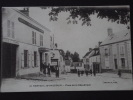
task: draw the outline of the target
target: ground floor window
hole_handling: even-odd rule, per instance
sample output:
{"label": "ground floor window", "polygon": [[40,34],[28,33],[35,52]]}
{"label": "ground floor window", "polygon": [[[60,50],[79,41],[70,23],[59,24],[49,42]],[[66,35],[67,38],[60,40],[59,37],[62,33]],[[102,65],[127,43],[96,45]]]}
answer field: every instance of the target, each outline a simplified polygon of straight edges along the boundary
{"label": "ground floor window", "polygon": [[37,53],[38,52],[34,51],[34,65],[36,68],[37,64]]}
{"label": "ground floor window", "polygon": [[124,69],[125,65],[125,58],[121,58],[121,65]]}
{"label": "ground floor window", "polygon": [[28,50],[24,50],[24,67],[28,67]]}

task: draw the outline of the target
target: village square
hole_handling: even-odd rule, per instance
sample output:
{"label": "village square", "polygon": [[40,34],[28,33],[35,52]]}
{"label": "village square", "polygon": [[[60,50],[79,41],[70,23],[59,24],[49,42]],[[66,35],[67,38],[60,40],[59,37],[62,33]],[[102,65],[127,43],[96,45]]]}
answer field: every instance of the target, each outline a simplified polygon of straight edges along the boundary
{"label": "village square", "polygon": [[[112,25],[112,27],[108,27],[108,21],[104,24],[100,25],[98,21],[102,23],[102,18],[100,21],[92,17],[97,25],[99,25],[94,27],[89,25],[91,23],[86,23],[87,25],[85,30],[83,30],[84,26],[80,25],[76,28],[74,25],[70,27],[65,24],[61,21],[54,24],[48,24],[49,28],[38,21],[46,17],[38,17],[44,15],[39,15],[39,10],[37,12],[31,9],[36,9],[36,7],[21,7],[21,9],[18,7],[3,7],[2,10],[2,79],[1,92],[12,92],[35,91],[79,91],[108,90],[133,90],[132,77],[132,62],[131,41],[130,22],[128,22],[127,28],[118,28]],[[56,7],[50,11],[54,10],[48,15],[55,16],[55,17],[51,17],[52,20],[56,20],[57,15],[58,12]],[[129,16],[129,7],[123,7],[122,9],[127,12],[125,16]],[[72,16],[76,10],[80,8],[71,8],[70,13],[71,11]],[[104,31],[101,28],[101,34],[97,27],[102,27],[102,25],[105,26]],[[31,16],[30,12],[33,12],[34,16],[39,20],[37,21]],[[37,8],[42,12],[47,8]],[[81,9],[77,12],[81,11],[78,16],[82,16],[80,15],[84,9]],[[72,22],[71,21],[69,16],[68,23]],[[78,23],[75,19],[72,23]],[[85,17],[87,19],[81,20],[87,22],[88,19]],[[116,12],[120,12],[119,11],[116,6]],[[46,20],[45,24],[46,22],[51,23],[50,21]],[[63,7],[69,11],[67,7]],[[61,24],[59,28],[58,23]],[[91,9],[96,9],[92,7]],[[90,26],[90,31],[88,31]],[[81,27],[81,29],[77,29]]]}

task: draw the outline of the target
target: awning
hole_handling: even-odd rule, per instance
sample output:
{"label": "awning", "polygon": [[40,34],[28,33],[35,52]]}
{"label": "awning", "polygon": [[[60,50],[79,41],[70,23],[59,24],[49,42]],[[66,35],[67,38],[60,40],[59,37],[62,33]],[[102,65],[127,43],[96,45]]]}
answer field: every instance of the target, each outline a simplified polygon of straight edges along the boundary
{"label": "awning", "polygon": [[49,48],[41,47],[37,49],[40,51],[38,52],[46,52],[50,50]]}

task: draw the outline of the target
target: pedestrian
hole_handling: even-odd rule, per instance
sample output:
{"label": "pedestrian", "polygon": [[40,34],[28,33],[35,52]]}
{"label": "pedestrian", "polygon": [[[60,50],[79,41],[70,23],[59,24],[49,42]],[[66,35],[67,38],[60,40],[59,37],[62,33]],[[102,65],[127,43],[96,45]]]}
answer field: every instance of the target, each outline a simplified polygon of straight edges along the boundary
{"label": "pedestrian", "polygon": [[93,72],[94,76],[96,76],[96,72],[94,68]]}
{"label": "pedestrian", "polygon": [[59,77],[59,68],[60,67],[56,66],[56,77]]}
{"label": "pedestrian", "polygon": [[88,76],[88,70],[85,70],[86,76]]}
{"label": "pedestrian", "polygon": [[46,75],[46,62],[44,62],[43,65],[43,73],[45,77]]}
{"label": "pedestrian", "polygon": [[78,76],[79,77],[80,77],[80,73],[79,68],[77,72]]}
{"label": "pedestrian", "polygon": [[84,72],[85,71],[81,70],[81,76],[83,76]]}
{"label": "pedestrian", "polygon": [[92,77],[92,70],[90,68],[90,73]]}
{"label": "pedestrian", "polygon": [[118,74],[120,78],[121,76],[121,70],[118,70]]}
{"label": "pedestrian", "polygon": [[50,64],[48,62],[48,76],[50,77],[51,76],[50,71]]}

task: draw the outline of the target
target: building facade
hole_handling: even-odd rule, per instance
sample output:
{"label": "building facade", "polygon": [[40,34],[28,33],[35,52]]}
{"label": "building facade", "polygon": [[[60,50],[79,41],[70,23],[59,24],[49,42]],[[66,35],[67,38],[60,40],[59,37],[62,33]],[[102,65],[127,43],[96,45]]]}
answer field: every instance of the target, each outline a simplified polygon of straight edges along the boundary
{"label": "building facade", "polygon": [[109,70],[115,70],[117,71],[119,69],[125,72],[131,72],[132,70],[132,60],[131,47],[131,43],[130,30],[125,30],[117,33],[113,33],[112,29],[108,29],[108,37],[102,42],[100,46],[101,62],[102,70],[103,72]]}
{"label": "building facade", "polygon": [[102,72],[101,71],[100,58],[100,53],[99,48],[94,48],[91,53],[89,58],[89,62],[90,68],[93,72],[94,70],[98,73]]}
{"label": "building facade", "polygon": [[90,63],[89,65],[90,62],[90,58],[89,60],[90,56],[91,52],[92,52],[92,48],[89,48],[89,52],[86,53],[83,58],[83,63],[86,70],[90,70]]}
{"label": "building facade", "polygon": [[[28,10],[29,12],[28,8],[23,10],[25,11],[23,13],[22,11],[12,8],[2,8],[2,76],[5,77],[13,77],[20,76],[26,74],[35,73],[40,71],[40,67],[42,62],[42,58],[47,61],[48,58],[43,56],[44,49],[51,49],[52,47],[52,41],[50,33],[50,30],[36,21],[30,17],[29,18]],[[39,49],[43,48],[43,52]]]}

